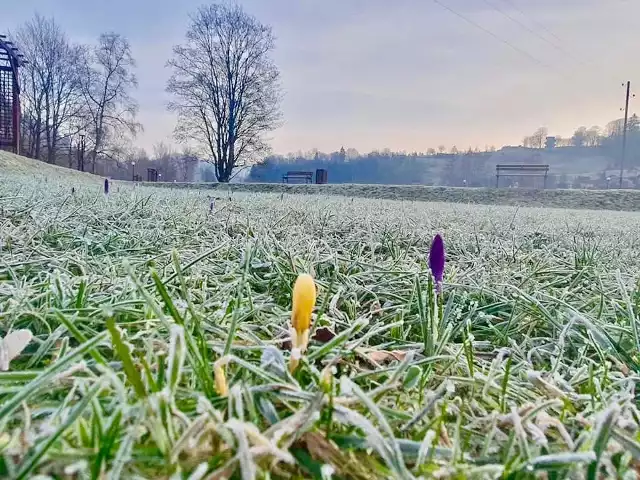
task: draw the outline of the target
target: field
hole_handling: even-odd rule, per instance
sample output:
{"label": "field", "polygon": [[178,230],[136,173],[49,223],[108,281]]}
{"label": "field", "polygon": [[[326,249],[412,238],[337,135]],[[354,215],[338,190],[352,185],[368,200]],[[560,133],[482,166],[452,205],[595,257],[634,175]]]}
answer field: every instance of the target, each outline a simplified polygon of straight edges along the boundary
{"label": "field", "polygon": [[[234,193],[211,202],[207,191],[115,185],[106,197],[98,180],[51,170],[9,168],[0,181],[0,333],[29,328],[35,338],[0,376],[0,475],[4,478],[212,478],[351,478],[355,479],[416,478],[636,478],[640,469],[640,417],[635,386],[640,370],[638,347],[640,214],[415,202],[312,195]],[[292,375],[287,368],[292,285],[303,271],[314,274],[318,291],[311,344]],[[448,252],[442,297],[435,296],[427,263],[431,238],[440,231]],[[227,393],[221,387],[220,369],[226,373]]]}
{"label": "field", "polygon": [[171,184],[154,184],[163,187],[213,190],[223,194],[229,191],[252,193],[333,195],[357,198],[456,203],[486,205],[524,206],[619,211],[640,211],[640,190],[584,190],[576,189],[568,190],[556,189],[540,190],[499,188],[471,188],[439,187],[416,185],[375,185],[353,184],[301,185],[255,183],[238,183],[227,185],[205,183],[195,184],[191,183]]}

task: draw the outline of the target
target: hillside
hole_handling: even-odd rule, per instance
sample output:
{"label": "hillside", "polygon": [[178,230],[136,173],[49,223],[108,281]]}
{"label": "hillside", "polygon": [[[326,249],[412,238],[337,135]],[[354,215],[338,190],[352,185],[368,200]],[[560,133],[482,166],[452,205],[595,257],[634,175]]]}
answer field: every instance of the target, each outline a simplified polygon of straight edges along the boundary
{"label": "hillside", "polygon": [[0,170],[2,173],[2,178],[6,178],[7,175],[30,175],[42,180],[52,180],[76,182],[98,182],[102,181],[101,177],[96,176],[92,174],[45,163],[40,161],[25,157],[16,155],[9,152],[0,150]]}

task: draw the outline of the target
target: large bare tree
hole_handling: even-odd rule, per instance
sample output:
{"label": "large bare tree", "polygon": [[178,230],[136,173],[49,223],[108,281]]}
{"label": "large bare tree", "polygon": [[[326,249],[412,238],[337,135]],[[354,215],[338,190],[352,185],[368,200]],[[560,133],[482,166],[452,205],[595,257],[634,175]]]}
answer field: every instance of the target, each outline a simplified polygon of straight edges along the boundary
{"label": "large bare tree", "polygon": [[279,73],[270,56],[274,48],[274,38],[271,28],[261,23],[238,5],[215,4],[202,7],[192,16],[185,43],[174,47],[173,58],[167,63],[173,70],[166,90],[175,96],[169,107],[178,114],[178,125],[175,131],[177,139],[198,149],[198,154],[215,165],[216,176],[219,182],[228,182],[232,177],[235,169],[249,165],[268,149],[265,134],[277,127],[280,121],[279,103],[280,99]]}
{"label": "large bare tree", "polygon": [[26,139],[26,153],[36,158],[42,158],[42,147],[47,148],[44,157],[49,163],[55,163],[60,140],[72,135],[77,126],[77,119],[82,107],[80,73],[83,50],[81,46],[71,44],[64,33],[55,21],[36,14],[34,18],[19,29],[16,36],[22,51],[29,60],[23,68],[22,75],[22,85],[24,100],[23,126]]}
{"label": "large bare tree", "polygon": [[129,137],[134,137],[143,128],[136,120],[138,107],[130,92],[138,86],[134,72],[135,62],[132,56],[129,42],[119,34],[113,33],[101,34],[96,46],[89,50],[83,77],[83,94],[85,99],[87,134],[87,143],[93,172],[95,172],[97,156],[113,158],[123,151],[123,140]]}

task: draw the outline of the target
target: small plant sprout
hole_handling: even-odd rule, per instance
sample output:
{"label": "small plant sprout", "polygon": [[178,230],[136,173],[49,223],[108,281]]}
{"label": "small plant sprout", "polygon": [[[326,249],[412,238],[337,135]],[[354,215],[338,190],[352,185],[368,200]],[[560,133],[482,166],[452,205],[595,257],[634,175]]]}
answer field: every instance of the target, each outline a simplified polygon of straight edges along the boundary
{"label": "small plant sprout", "polygon": [[316,300],[316,287],[313,278],[308,274],[301,274],[297,279],[293,288],[292,303],[291,330],[290,328],[292,350],[289,368],[291,372],[295,371],[302,355],[305,351],[308,345],[311,317]]}
{"label": "small plant sprout", "polygon": [[10,361],[17,357],[31,341],[33,337],[32,332],[26,329],[21,329],[10,333],[3,339],[0,340],[0,371],[8,371]]}
{"label": "small plant sprout", "polygon": [[325,393],[330,393],[333,387],[335,372],[336,374],[336,367],[331,364],[329,364],[322,370],[320,376],[319,380],[319,384]]}
{"label": "small plant sprout", "polygon": [[445,264],[445,250],[443,238],[439,233],[434,238],[431,245],[429,256],[429,266],[433,276],[437,292],[440,293],[441,291],[444,274]]}

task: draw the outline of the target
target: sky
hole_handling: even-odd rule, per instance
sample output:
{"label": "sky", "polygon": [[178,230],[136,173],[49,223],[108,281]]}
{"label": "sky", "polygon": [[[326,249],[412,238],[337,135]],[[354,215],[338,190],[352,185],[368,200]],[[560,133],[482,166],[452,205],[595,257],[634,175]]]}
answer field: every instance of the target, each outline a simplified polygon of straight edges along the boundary
{"label": "sky", "polygon": [[[277,41],[273,57],[282,74],[284,125],[269,135],[274,152],[281,153],[312,150],[335,151],[342,146],[364,152],[388,148],[395,151],[420,152],[443,145],[452,148],[516,145],[540,126],[547,126],[550,134],[570,136],[577,126],[602,125],[621,116],[620,108],[624,105],[624,81],[640,82],[640,63],[636,46],[640,45],[640,3],[636,0],[238,0],[245,10],[273,28]],[[151,153],[156,142],[175,143],[171,135],[177,119],[165,109],[171,97],[164,91],[170,72],[166,67],[173,45],[183,42],[190,15],[204,0],[13,0],[0,17],[0,32],[13,30],[36,13],[55,18],[73,41],[93,42],[101,32],[115,31],[129,38],[137,64],[139,118],[145,129],[135,142]]]}

